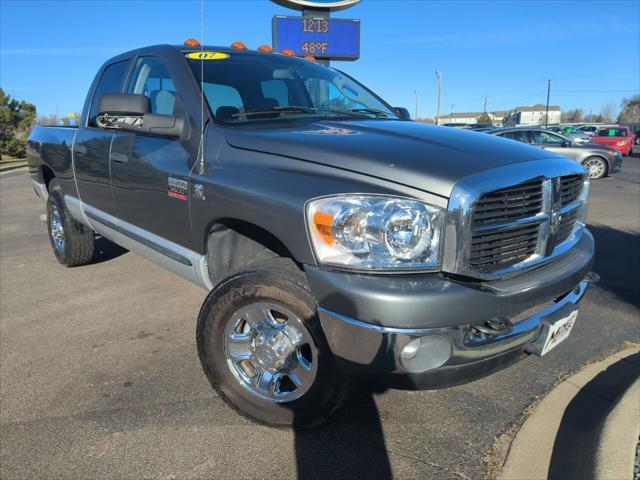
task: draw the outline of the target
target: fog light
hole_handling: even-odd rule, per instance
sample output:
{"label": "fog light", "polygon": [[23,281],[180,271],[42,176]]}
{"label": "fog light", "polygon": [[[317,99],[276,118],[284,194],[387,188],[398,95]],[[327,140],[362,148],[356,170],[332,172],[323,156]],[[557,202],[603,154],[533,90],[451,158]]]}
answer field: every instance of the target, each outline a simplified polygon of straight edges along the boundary
{"label": "fog light", "polygon": [[401,350],[400,359],[403,367],[408,371],[412,373],[419,373],[442,366],[451,357],[451,345],[448,339],[438,336],[424,336],[411,341]]}

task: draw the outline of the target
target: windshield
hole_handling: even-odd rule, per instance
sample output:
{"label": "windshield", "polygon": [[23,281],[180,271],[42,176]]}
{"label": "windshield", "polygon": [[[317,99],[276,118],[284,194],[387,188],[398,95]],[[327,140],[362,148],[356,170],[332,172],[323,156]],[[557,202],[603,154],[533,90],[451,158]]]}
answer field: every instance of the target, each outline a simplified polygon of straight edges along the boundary
{"label": "windshield", "polygon": [[[203,87],[206,100],[216,119],[224,123],[239,123],[305,116],[372,118],[399,119],[390,107],[360,84],[338,71],[310,61],[272,54],[230,53],[228,57],[217,60],[202,62],[204,76]],[[201,61],[186,58],[198,82],[200,83]]]}
{"label": "windshield", "polygon": [[605,128],[599,130],[596,135],[599,137],[626,137],[627,135],[627,131],[626,129],[618,128]]}

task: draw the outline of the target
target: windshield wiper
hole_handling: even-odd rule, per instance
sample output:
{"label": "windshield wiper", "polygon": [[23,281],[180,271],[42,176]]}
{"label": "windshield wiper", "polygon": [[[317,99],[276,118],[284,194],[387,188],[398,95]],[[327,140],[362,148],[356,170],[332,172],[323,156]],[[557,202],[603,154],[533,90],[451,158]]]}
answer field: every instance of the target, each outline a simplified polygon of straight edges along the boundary
{"label": "windshield wiper", "polygon": [[381,110],[372,108],[358,108],[354,109],[351,109],[348,111],[352,112],[363,113],[372,114],[376,116],[377,117],[383,118],[387,118],[391,116],[390,114]]}
{"label": "windshield wiper", "polygon": [[249,112],[239,112],[231,115],[231,117],[237,118],[242,117],[259,116],[273,114],[299,114],[315,113],[319,110],[311,107],[297,106],[279,106],[268,109],[248,111]]}

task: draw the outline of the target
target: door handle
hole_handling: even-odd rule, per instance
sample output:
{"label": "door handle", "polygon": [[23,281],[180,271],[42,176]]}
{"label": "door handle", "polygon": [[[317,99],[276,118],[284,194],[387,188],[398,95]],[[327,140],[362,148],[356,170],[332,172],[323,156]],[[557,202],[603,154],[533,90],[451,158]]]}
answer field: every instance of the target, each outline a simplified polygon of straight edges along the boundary
{"label": "door handle", "polygon": [[116,163],[124,164],[128,163],[128,157],[127,155],[115,152],[112,152],[110,156],[111,161],[112,161]]}
{"label": "door handle", "polygon": [[86,147],[82,145],[76,145],[74,148],[74,152],[78,154],[82,154],[83,155],[87,153],[87,147]]}

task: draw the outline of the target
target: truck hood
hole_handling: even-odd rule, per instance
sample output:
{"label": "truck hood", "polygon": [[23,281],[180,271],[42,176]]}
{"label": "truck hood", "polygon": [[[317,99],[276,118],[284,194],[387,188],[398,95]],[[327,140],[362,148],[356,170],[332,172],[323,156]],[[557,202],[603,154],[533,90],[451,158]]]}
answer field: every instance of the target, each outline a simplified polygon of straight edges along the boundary
{"label": "truck hood", "polygon": [[433,126],[417,122],[386,120],[361,120],[323,121],[289,123],[285,126],[245,126],[227,130],[225,134],[227,142],[233,147],[279,155],[356,172],[392,181],[448,198],[454,185],[463,178],[478,172],[511,164],[551,157],[556,155],[515,141],[486,134],[445,127]]}

